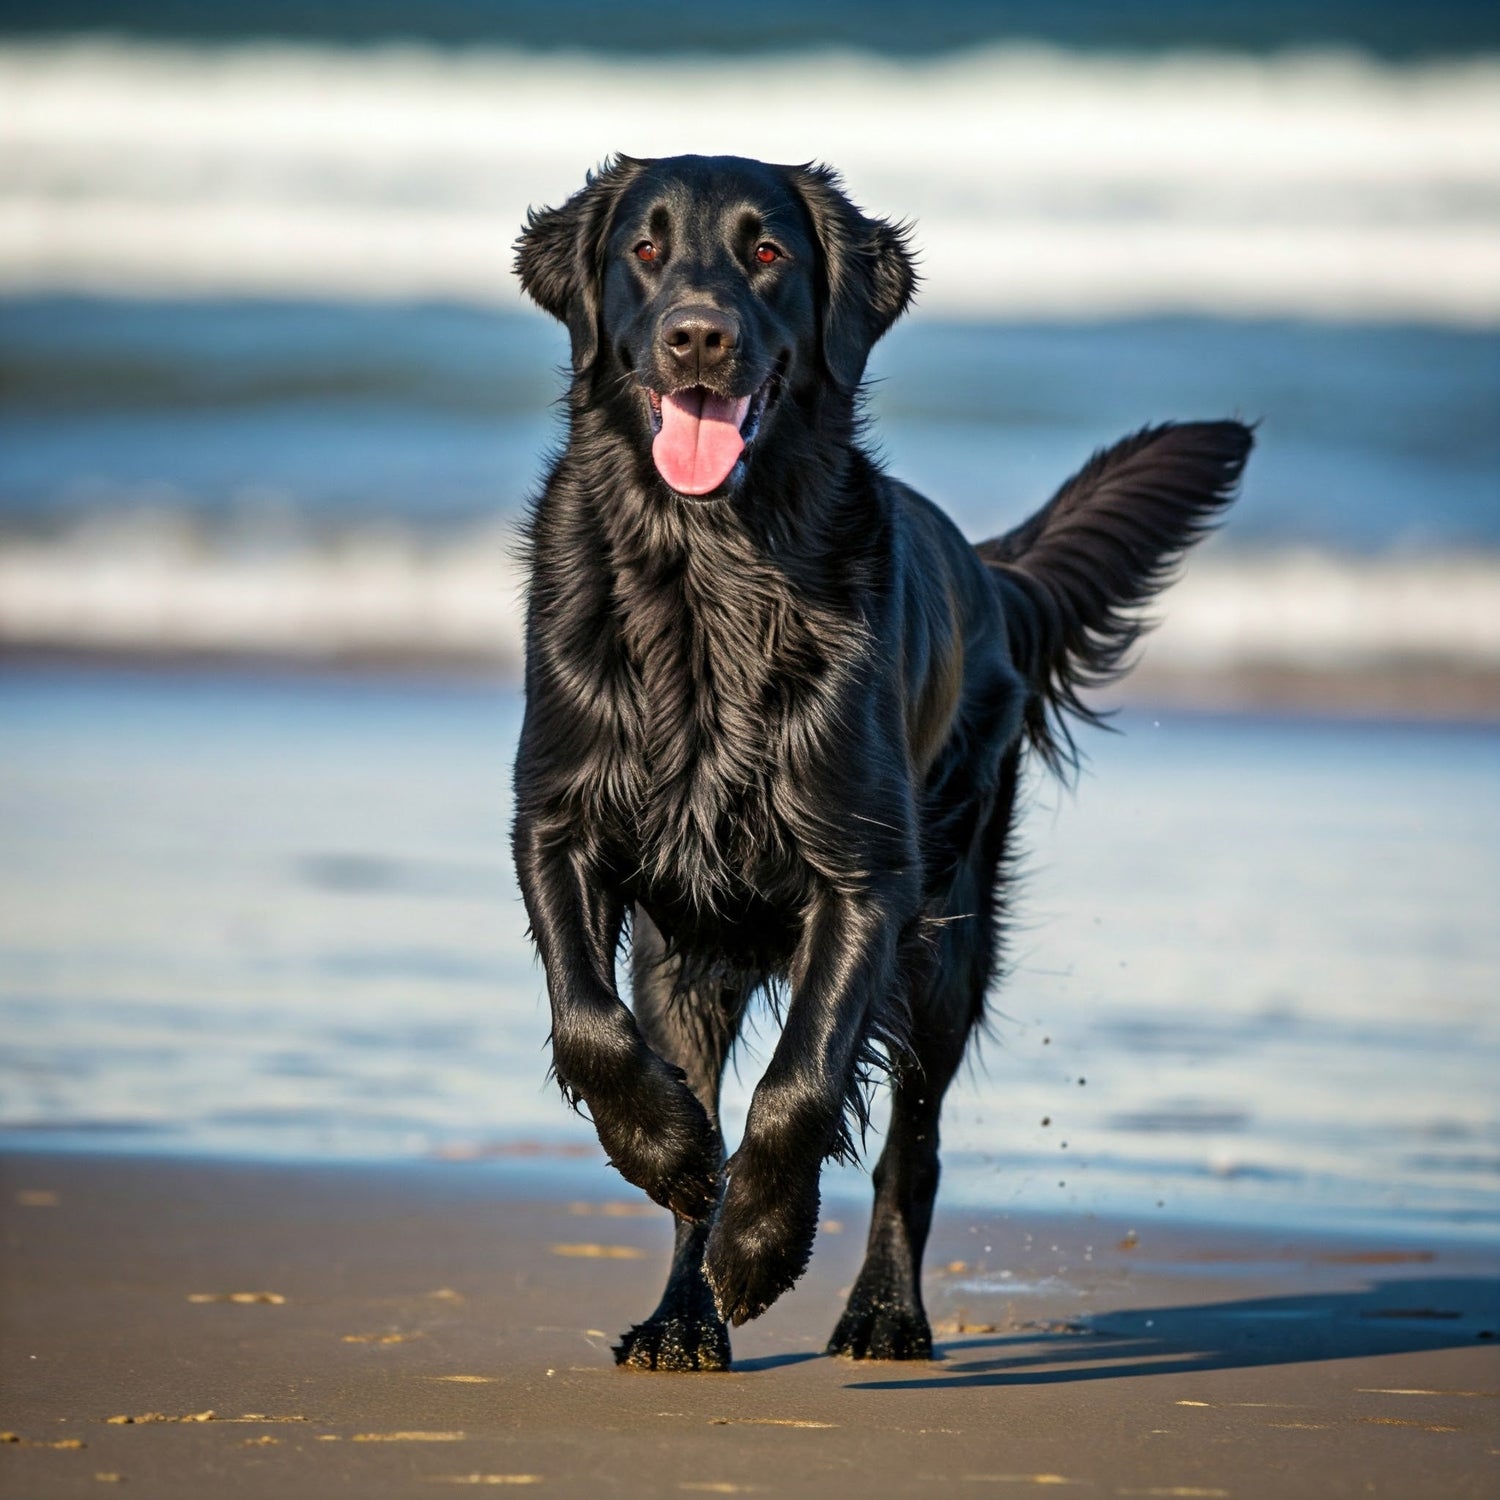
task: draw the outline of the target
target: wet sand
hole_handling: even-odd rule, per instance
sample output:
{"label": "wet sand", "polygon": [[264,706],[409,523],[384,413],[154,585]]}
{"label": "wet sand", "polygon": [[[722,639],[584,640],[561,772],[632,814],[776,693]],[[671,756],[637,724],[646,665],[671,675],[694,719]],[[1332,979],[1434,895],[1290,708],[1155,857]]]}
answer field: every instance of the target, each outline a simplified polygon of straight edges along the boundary
{"label": "wet sand", "polygon": [[896,1495],[1018,1493],[1056,1488],[1094,1496],[1490,1496],[1500,1481],[1500,1297],[1496,1254],[1478,1246],[1299,1237],[1104,1220],[939,1213],[927,1290],[943,1358],[930,1366],[847,1362],[819,1354],[859,1256],[864,1210],[834,1204],[804,1283],[735,1339],[736,1372],[702,1377],[616,1371],[611,1338],[655,1305],[669,1238],[662,1213],[623,1195],[544,1199],[503,1166],[297,1167],[61,1154],[14,1154],[5,1159],[0,1493],[21,1498],[98,1493],[115,1483],[151,1497],[401,1495],[516,1488],[562,1495]]}

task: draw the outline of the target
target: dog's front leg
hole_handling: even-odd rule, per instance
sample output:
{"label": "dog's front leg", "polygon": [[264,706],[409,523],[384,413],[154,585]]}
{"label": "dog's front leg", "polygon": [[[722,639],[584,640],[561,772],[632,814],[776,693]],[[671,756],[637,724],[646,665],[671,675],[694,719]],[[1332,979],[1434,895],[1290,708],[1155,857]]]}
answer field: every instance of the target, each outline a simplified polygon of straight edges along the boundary
{"label": "dog's front leg", "polygon": [[623,899],[571,847],[544,839],[535,828],[521,822],[516,831],[517,868],[531,929],[545,968],[551,1009],[554,1071],[566,1095],[586,1104],[607,1156],[620,1173],[662,1205],[689,1221],[705,1218],[714,1203],[720,1147],[707,1113],[685,1082],[682,1070],[664,1061],[645,1042],[616,988],[614,964],[624,913]]}
{"label": "dog's front leg", "polygon": [[845,1105],[857,1083],[855,1074],[873,1003],[889,1004],[897,982],[895,957],[902,920],[898,904],[889,899],[829,892],[820,897],[804,929],[793,971],[793,993],[782,1034],[764,1077],[754,1092],[741,1145],[726,1166],[723,1199],[709,1235],[704,1265],[721,1316],[737,1326],[759,1315],[800,1277],[810,1256],[818,1224],[820,1166],[841,1144]]}

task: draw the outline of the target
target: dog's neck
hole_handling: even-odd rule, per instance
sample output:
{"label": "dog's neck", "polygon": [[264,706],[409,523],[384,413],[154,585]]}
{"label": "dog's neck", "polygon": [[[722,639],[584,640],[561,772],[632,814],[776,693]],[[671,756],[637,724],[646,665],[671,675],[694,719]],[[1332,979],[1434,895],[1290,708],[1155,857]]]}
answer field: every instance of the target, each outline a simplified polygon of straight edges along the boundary
{"label": "dog's neck", "polygon": [[825,579],[804,566],[795,534],[769,525],[756,526],[728,502],[688,502],[675,497],[636,496],[640,503],[613,508],[605,522],[614,604],[622,643],[641,679],[648,705],[658,706],[670,680],[695,696],[703,709],[758,703],[785,652],[806,650],[830,613]]}
{"label": "dog's neck", "polygon": [[533,556],[572,558],[567,570],[533,570],[533,604],[577,642],[571,672],[590,662],[589,687],[576,674],[574,690],[595,706],[607,704],[618,734],[636,745],[654,786],[687,785],[722,776],[724,787],[752,779],[770,727],[788,711],[787,693],[818,695],[832,688],[829,664],[854,657],[865,635],[866,595],[875,582],[884,518],[870,513],[870,460],[851,442],[820,462],[803,462],[802,424],[777,431],[778,451],[763,454],[734,498],[702,501],[674,495],[610,420],[593,427],[578,417],[532,524]]}

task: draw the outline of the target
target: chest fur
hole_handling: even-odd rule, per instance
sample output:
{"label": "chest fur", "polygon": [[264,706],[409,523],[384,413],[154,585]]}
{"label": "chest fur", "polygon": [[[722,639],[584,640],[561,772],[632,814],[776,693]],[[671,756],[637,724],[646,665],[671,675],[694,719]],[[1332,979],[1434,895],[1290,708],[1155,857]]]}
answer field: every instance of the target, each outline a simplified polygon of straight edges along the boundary
{"label": "chest fur", "polygon": [[682,558],[674,568],[648,570],[622,566],[615,580],[616,626],[631,701],[620,722],[628,761],[638,767],[631,807],[619,809],[643,897],[704,912],[742,908],[792,876],[799,859],[791,780],[819,698],[829,690],[833,621],[800,603],[774,568],[755,556]]}

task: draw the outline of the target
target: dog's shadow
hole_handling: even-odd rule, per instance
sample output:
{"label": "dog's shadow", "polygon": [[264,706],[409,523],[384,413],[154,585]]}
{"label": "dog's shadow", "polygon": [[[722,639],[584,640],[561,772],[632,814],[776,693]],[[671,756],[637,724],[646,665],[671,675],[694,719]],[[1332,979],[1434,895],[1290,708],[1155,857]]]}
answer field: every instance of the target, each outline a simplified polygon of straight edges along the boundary
{"label": "dog's shadow", "polygon": [[736,1358],[733,1362],[734,1372],[741,1374],[761,1372],[791,1366],[825,1358],[825,1354],[819,1351],[803,1351],[775,1354],[742,1359]]}
{"label": "dog's shadow", "polygon": [[947,1342],[939,1350],[940,1363],[919,1376],[849,1381],[847,1389],[900,1390],[1063,1384],[1077,1381],[1268,1366],[1459,1347],[1494,1340],[1500,1321],[1500,1280],[1476,1275],[1382,1281],[1356,1291],[1305,1294],[1196,1305],[1139,1309],[1101,1314],[1063,1332],[1026,1332]]}

